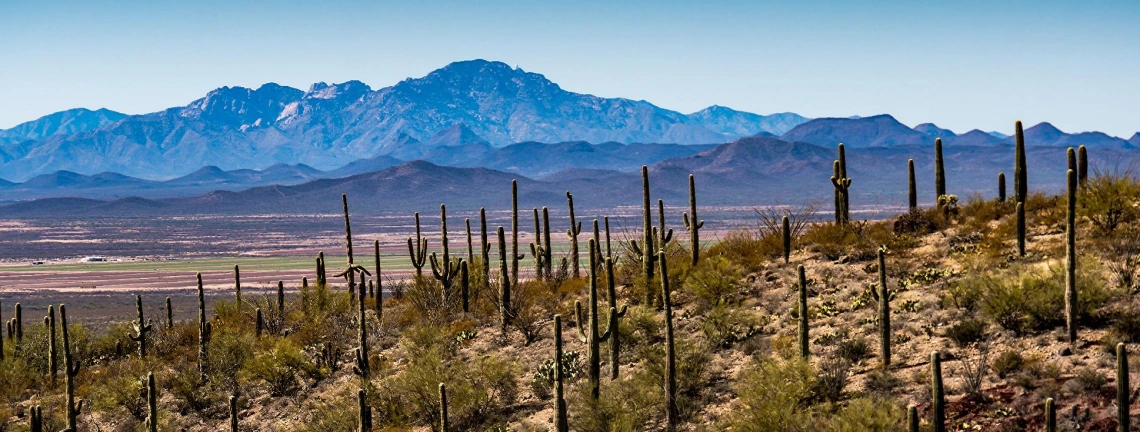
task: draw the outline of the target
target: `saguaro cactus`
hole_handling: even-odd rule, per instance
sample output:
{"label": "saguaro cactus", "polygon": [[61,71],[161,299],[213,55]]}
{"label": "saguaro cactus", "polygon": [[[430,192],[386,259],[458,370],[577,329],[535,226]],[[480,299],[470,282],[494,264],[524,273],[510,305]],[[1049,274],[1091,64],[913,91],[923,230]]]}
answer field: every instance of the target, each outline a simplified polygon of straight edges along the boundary
{"label": "saguaro cactus", "polygon": [[617,379],[619,374],[620,357],[619,353],[620,345],[620,340],[619,320],[625,316],[628,306],[624,305],[619,309],[617,305],[617,300],[614,269],[615,258],[606,256],[605,261],[607,276],[607,296],[609,303],[609,320],[607,330],[609,335],[611,362],[611,379]]}
{"label": "saguaro cactus", "polygon": [[490,285],[490,267],[489,254],[491,246],[488,240],[488,232],[485,212],[485,208],[480,208],[480,219],[481,253],[483,272],[482,276],[483,280],[479,281],[482,287],[486,287]]}
{"label": "saguaro cactus", "polygon": [[317,273],[316,271],[316,281],[317,285],[322,286],[326,285],[327,281],[324,257],[323,251],[320,251],[316,260]]}
{"label": "saguaro cactus", "polygon": [[[839,175],[832,177],[832,183],[837,192],[836,204],[837,202],[836,213],[837,223],[842,224],[848,223],[850,219],[849,214],[849,210],[847,206],[849,203],[849,190],[852,180],[844,176],[845,172],[844,164],[838,160],[833,163],[833,171]],[[840,147],[842,150],[842,143]]]}
{"label": "saguaro cactus", "polygon": [[22,344],[23,330],[22,321],[22,307],[20,303],[16,303],[14,306],[14,319],[13,324],[15,336],[16,346],[17,350]]}
{"label": "saguaro cactus", "polygon": [[1076,192],[1077,184],[1076,173],[1072,170],[1067,170],[1068,198],[1066,225],[1066,261],[1065,314],[1069,343],[1075,343],[1077,336],[1077,327],[1079,299],[1077,294],[1076,279],[1076,250],[1075,246],[1076,232],[1075,218],[1076,214]]}
{"label": "saguaro cactus", "polygon": [[519,279],[519,272],[518,261],[523,258],[519,255],[518,246],[519,221],[518,212],[518,197],[517,180],[512,179],[512,223],[511,227],[512,235],[511,264],[510,283],[517,286]]}
{"label": "saguaro cactus", "polygon": [[605,237],[606,257],[608,258],[612,257],[611,241],[610,228],[608,216],[603,217],[605,232]]}
{"label": "saguaro cactus", "polygon": [[198,305],[199,335],[198,366],[201,379],[205,380],[207,375],[208,359],[208,352],[207,348],[211,334],[211,325],[206,319],[206,310],[201,272],[196,274],[197,285]]}
{"label": "saguaro cactus", "polygon": [[809,341],[809,318],[807,302],[808,293],[807,292],[807,283],[804,266],[800,265],[797,269],[798,281],[798,289],[799,293],[798,304],[799,326],[798,326],[800,354],[801,358],[806,359],[810,356]]}
{"label": "saguaro cactus", "polygon": [[446,385],[443,383],[439,383],[440,414],[440,424],[441,432],[447,432],[449,428],[448,419],[448,407]]}
{"label": "saguaro cactus", "polygon": [[[47,318],[48,336],[48,367],[51,385],[54,389],[58,370],[57,362],[56,346],[57,336],[55,314],[54,306],[49,305]],[[2,350],[2,345],[0,345],[0,350]],[[0,355],[0,359],[3,359],[2,355]]]}
{"label": "saguaro cactus", "polygon": [[382,319],[383,305],[382,271],[381,265],[380,250],[380,245],[378,240],[374,240],[374,244],[375,286],[375,298],[374,309],[378,320]]}
{"label": "saguaro cactus", "polygon": [[1078,149],[1078,163],[1077,170],[1079,187],[1084,187],[1088,176],[1088,159],[1087,150],[1084,145],[1080,145]]}
{"label": "saguaro cactus", "polygon": [[781,222],[783,255],[785,263],[790,262],[791,244],[792,241],[791,236],[790,222],[788,215],[783,215]]}
{"label": "saguaro cactus", "polygon": [[[597,272],[590,273],[588,307],[588,312],[583,312],[580,301],[575,301],[575,312],[578,323],[577,327],[580,339],[588,345],[588,373],[591,396],[596,400],[600,394],[600,344],[610,338],[615,329],[617,311],[612,309],[609,326],[604,333],[600,333],[599,326],[599,318],[597,300]],[[590,269],[597,269],[598,245],[592,238],[588,244]],[[623,307],[622,313],[626,312]]]}
{"label": "saguaro cactus", "polygon": [[908,209],[913,211],[917,209],[917,194],[915,170],[913,159],[908,159]]}
{"label": "saguaro cactus", "polygon": [[426,262],[427,252],[428,248],[427,239],[422,237],[421,232],[420,216],[418,212],[414,213],[415,225],[415,237],[414,241],[410,236],[407,240],[408,249],[412,264],[416,271],[417,276],[422,277],[422,270]]}
{"label": "saguaro cactus", "polygon": [[654,247],[655,240],[653,234],[651,201],[650,200],[650,187],[647,166],[642,166],[643,194],[643,234],[641,244],[634,240],[629,241],[631,248],[635,255],[642,261],[643,275],[647,287],[646,304],[652,304],[654,298],[653,289],[648,289],[648,285],[653,278],[656,255]]}
{"label": "saguaro cactus", "polygon": [[234,265],[234,271],[235,293],[235,306],[240,314],[242,306],[241,284],[240,277],[240,272],[239,265]]}
{"label": "saguaro cactus", "polygon": [[932,398],[933,424],[935,432],[945,432],[945,405],[942,376],[940,360],[940,352],[934,351],[931,355],[931,360]]}
{"label": "saguaro cactus", "polygon": [[1015,211],[1016,219],[1017,241],[1017,251],[1019,257],[1025,257],[1026,253],[1026,216],[1023,202],[1017,202]]}
{"label": "saguaro cactus", "polygon": [[148,372],[146,383],[147,393],[148,415],[145,420],[148,432],[157,432],[158,417],[157,414],[157,390],[155,382],[155,378],[153,372]]}
{"label": "saguaro cactus", "polygon": [[358,416],[359,432],[368,432],[372,430],[372,417],[371,408],[367,402],[365,390],[361,389],[357,391],[358,401]]}
{"label": "saguaro cactus", "polygon": [[144,315],[141,295],[136,295],[137,321],[133,323],[134,335],[128,335],[130,339],[138,343],[138,352],[140,358],[146,358],[146,340],[147,334],[154,328],[150,321],[144,321]]}
{"label": "saguaro cactus", "polygon": [[[464,261],[460,263],[461,300],[461,306],[464,313],[469,313],[469,293],[470,289],[469,284],[469,277],[468,262]],[[379,296],[376,300],[379,301]]]}
{"label": "saguaro cactus", "polygon": [[166,327],[168,330],[173,328],[173,315],[170,297],[168,295],[165,300],[166,310],[166,316],[167,318],[166,323]]}
{"label": "saguaro cactus", "polygon": [[77,432],[77,417],[82,408],[84,401],[81,400],[77,402],[75,399],[75,386],[74,379],[78,374],[81,368],[79,361],[73,357],[70,341],[65,305],[61,304],[59,308],[60,319],[62,328],[62,333],[64,353],[64,363],[66,394],[66,398],[65,405],[68,428],[63,432]]}
{"label": "saguaro cactus", "polygon": [[567,235],[571,243],[570,258],[574,278],[580,277],[579,251],[578,240],[578,236],[581,232],[581,222],[576,220],[574,209],[573,198],[571,193],[567,190],[566,195],[568,202],[570,227],[567,231]]}
{"label": "saguaro cactus", "polygon": [[690,173],[689,178],[689,212],[683,213],[683,220],[685,228],[690,232],[690,241],[692,248],[692,260],[691,264],[694,266],[698,263],[700,251],[699,230],[704,226],[704,221],[698,219],[697,210],[695,184],[694,176]]}
{"label": "saguaro cactus", "polygon": [[564,396],[563,373],[564,375],[562,359],[563,355],[562,344],[562,316],[556,314],[554,317],[554,346],[555,350],[554,363],[555,409],[556,407],[555,422],[557,432],[569,432],[567,410]]}
{"label": "saguaro cactus", "polygon": [[1015,121],[1015,168],[1014,172],[1015,180],[1015,199],[1017,203],[1024,203],[1026,199],[1028,191],[1027,177],[1026,154],[1023,130],[1021,120]]}
{"label": "saguaro cactus", "polygon": [[470,218],[465,218],[466,241],[467,245],[467,262],[474,263],[474,257],[473,236],[471,226],[471,222]]}
{"label": "saguaro cactus", "polygon": [[553,264],[552,253],[553,249],[551,241],[551,233],[549,213],[548,207],[542,207],[543,233],[542,243],[543,247],[543,253],[544,273],[547,278],[551,277],[553,273]]}
{"label": "saguaro cactus", "polygon": [[913,405],[909,405],[907,408],[907,432],[919,432],[919,419],[917,409],[917,407]]}
{"label": "saguaro cactus", "polygon": [[679,415],[676,403],[676,369],[674,335],[669,279],[666,256],[665,252],[659,252],[658,259],[660,263],[660,272],[662,284],[662,298],[664,307],[666,338],[665,385],[666,423],[666,429],[670,431],[676,430]]}
{"label": "saguaro cactus", "polygon": [[43,417],[42,406],[37,405],[30,408],[29,413],[29,424],[30,432],[43,432]]}
{"label": "saguaro cactus", "polygon": [[542,234],[541,223],[538,208],[532,208],[534,219],[534,241],[529,244],[534,262],[534,275],[537,280],[544,280],[544,254],[542,246]]}
{"label": "saguaro cactus", "polygon": [[500,277],[499,304],[502,334],[505,336],[511,321],[512,314],[510,306],[511,302],[511,280],[508,271],[504,228],[500,225],[497,232],[498,236],[500,267]]}
{"label": "saguaro cactus", "polygon": [[237,398],[234,394],[229,397],[229,423],[231,432],[238,432],[239,428],[238,427],[239,423],[238,419]]}
{"label": "saguaro cactus", "polygon": [[1056,432],[1056,413],[1055,404],[1053,398],[1047,398],[1045,402],[1045,428],[1046,432]]}
{"label": "saguaro cactus", "polygon": [[946,186],[946,179],[944,165],[942,142],[941,138],[936,138],[935,143],[935,177],[936,201],[940,201],[937,198],[947,195]]}
{"label": "saguaro cactus", "polygon": [[440,204],[441,220],[441,240],[442,260],[438,259],[434,252],[430,254],[430,262],[433,275],[441,283],[443,290],[443,298],[445,302],[451,297],[451,287],[454,277],[458,275],[459,265],[460,260],[454,261],[450,259],[448,243],[447,229],[446,208],[444,204]]}
{"label": "saguaro cactus", "polygon": [[881,247],[878,251],[879,279],[878,295],[879,301],[879,326],[881,342],[881,365],[884,370],[889,369],[891,359],[890,302],[890,295],[888,290],[885,263],[885,251]]}
{"label": "saguaro cactus", "polygon": [[1117,368],[1117,397],[1116,406],[1117,404],[1118,430],[1121,432],[1126,432],[1130,431],[1130,417],[1129,412],[1131,388],[1129,382],[1129,372],[1126,346],[1122,343],[1116,344]]}
{"label": "saguaro cactus", "polygon": [[1066,152],[1067,161],[1069,170],[1073,170],[1074,172],[1078,172],[1076,152],[1075,148],[1069,147]]}
{"label": "saguaro cactus", "polygon": [[1006,180],[1004,172],[998,172],[998,202],[1005,202],[1007,197],[1006,188]]}
{"label": "saguaro cactus", "polygon": [[285,294],[283,282],[279,280],[277,286],[277,312],[283,321],[285,314]]}
{"label": "saguaro cactus", "polygon": [[264,321],[262,309],[259,307],[255,309],[255,336],[259,338],[262,334],[264,326]]}

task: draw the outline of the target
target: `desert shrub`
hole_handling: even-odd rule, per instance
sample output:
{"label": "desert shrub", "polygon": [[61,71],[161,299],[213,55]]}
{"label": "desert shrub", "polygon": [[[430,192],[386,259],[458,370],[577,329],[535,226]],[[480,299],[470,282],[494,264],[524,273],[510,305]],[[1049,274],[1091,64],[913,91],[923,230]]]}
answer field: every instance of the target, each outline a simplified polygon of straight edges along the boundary
{"label": "desert shrub", "polygon": [[757,271],[763,267],[764,259],[782,255],[782,240],[774,236],[762,237],[749,230],[736,230],[728,232],[711,246],[710,246],[704,259],[710,259],[716,257],[725,259],[729,262],[737,264],[748,271]]}
{"label": "desert shrub", "polygon": [[626,317],[619,322],[619,327],[624,352],[632,352],[632,349],[648,344],[656,344],[664,340],[663,319],[654,308],[641,305],[629,307]]}
{"label": "desert shrub", "polygon": [[889,397],[893,390],[902,384],[901,380],[889,371],[877,368],[867,373],[865,380],[865,387],[868,393],[875,397]]}
{"label": "desert shrub", "polygon": [[[679,339],[675,342],[675,370],[677,382],[677,405],[681,418],[688,418],[700,410],[703,405],[703,398],[707,383],[708,369],[711,355],[707,347],[701,344]],[[642,356],[644,360],[645,370],[656,378],[658,383],[663,383],[665,378],[665,352],[663,344],[656,344],[648,347],[642,347]]]}
{"label": "desert shrub", "polygon": [[272,396],[281,396],[292,395],[301,388],[298,379],[304,376],[312,376],[318,373],[316,366],[310,361],[299,345],[287,339],[277,339],[259,351],[247,361],[244,367],[253,377],[263,382]]}
{"label": "desert shrub", "polygon": [[168,329],[164,327],[160,328],[156,323],[153,333],[153,346],[149,347],[155,355],[162,357],[191,356],[196,356],[197,345],[198,341],[198,327],[196,322],[194,323],[176,323],[172,328]]}
{"label": "desert shrub", "polygon": [[410,306],[410,312],[417,317],[416,322],[425,322],[433,324],[441,324],[447,322],[455,312],[458,305],[458,296],[453,295],[445,297],[442,284],[437,280],[429,276],[420,277],[415,275],[408,287],[402,300]]}
{"label": "desert shrub", "polygon": [[737,377],[735,388],[738,396],[722,423],[719,429],[750,432],[785,431],[813,431],[811,411],[805,403],[811,398],[812,372],[809,363],[797,357],[781,360],[770,357],[760,357],[743,369]]}
{"label": "desert shrub", "polygon": [[349,431],[358,429],[357,422],[358,404],[356,397],[343,394],[334,397],[327,401],[315,400],[305,407],[304,412],[309,413],[310,418],[298,425],[298,432]]}
{"label": "desert shrub", "polygon": [[1000,201],[996,198],[992,199],[986,199],[979,193],[975,192],[970,194],[967,198],[965,205],[961,206],[959,210],[960,220],[974,231],[980,231],[986,228],[990,222],[998,220],[1015,212],[1015,204],[1011,201]]}
{"label": "desert shrub", "polygon": [[967,318],[952,324],[946,331],[946,337],[950,339],[958,346],[963,347],[981,340],[985,337],[986,325],[985,321],[979,319]]}
{"label": "desert shrub", "polygon": [[851,363],[845,359],[839,358],[826,360],[819,365],[815,378],[811,383],[810,388],[813,400],[822,401],[835,402],[842,398],[844,389],[847,385]]}
{"label": "desert shrub", "polygon": [[926,210],[914,209],[896,217],[892,224],[892,229],[895,234],[900,234],[923,235],[939,230],[942,219],[940,213],[935,210]]}
{"label": "desert shrub", "polygon": [[220,384],[229,393],[237,393],[240,388],[238,380],[241,368],[253,354],[254,340],[254,335],[251,333],[227,331],[219,331],[220,326],[215,325],[208,347],[208,363],[207,372],[211,382]]}
{"label": "desert shrub", "polygon": [[1077,393],[1094,393],[1100,390],[1107,382],[1107,378],[1094,368],[1090,367],[1079,368],[1074,377],[1065,383],[1064,388],[1069,391]]}
{"label": "desert shrub", "polygon": [[729,348],[735,344],[750,339],[760,333],[762,325],[761,321],[744,309],[731,307],[724,305],[719,305],[714,307],[701,317],[701,331],[707,341],[713,346],[721,348]]}
{"label": "desert shrub", "polygon": [[39,379],[41,372],[30,367],[24,360],[11,356],[6,355],[4,360],[0,362],[0,402],[9,403],[15,403],[26,399],[27,393]]}
{"label": "desert shrub", "polygon": [[871,350],[866,338],[861,336],[851,338],[845,338],[839,341],[836,345],[836,349],[835,353],[836,357],[850,363],[856,363],[870,355]]}
{"label": "desert shrub", "polygon": [[738,297],[740,280],[744,274],[740,268],[722,256],[714,256],[702,260],[688,275],[683,284],[685,290],[692,294],[696,301],[697,311],[699,313],[722,304],[734,304],[740,300]]}
{"label": "desert shrub", "polygon": [[1125,224],[1135,221],[1140,213],[1136,205],[1140,200],[1140,184],[1134,177],[1134,169],[1117,169],[1110,172],[1095,171],[1093,176],[1088,178],[1084,187],[1079,190],[1080,195],[1078,199],[1079,211],[1081,215],[1086,216],[1093,225],[1097,234],[1101,236],[1112,236],[1118,228]]}
{"label": "desert shrub", "polygon": [[1112,332],[1120,337],[1122,342],[1140,342],[1140,306],[1133,302],[1119,309],[1113,314],[1112,325]]}
{"label": "desert shrub", "polygon": [[[96,379],[102,381],[97,384],[100,390],[91,392],[91,403],[94,410],[107,414],[114,415],[135,424],[145,419],[147,414],[145,382],[146,366],[142,361],[134,358],[108,364]],[[117,416],[124,413],[127,416]]]}
{"label": "desert shrub", "polygon": [[622,375],[618,381],[608,382],[603,380],[598,400],[593,400],[588,386],[579,386],[568,395],[568,404],[574,407],[570,412],[570,425],[572,430],[630,432],[653,429],[664,415],[661,409],[664,399],[660,379],[642,368]]}
{"label": "desert shrub", "polygon": [[1025,360],[1019,352],[1015,351],[1005,351],[998,355],[992,362],[992,368],[999,378],[1004,378],[1008,375],[1020,371],[1024,364]]}
{"label": "desert shrub", "polygon": [[866,260],[873,259],[877,254],[878,248],[885,245],[889,248],[901,250],[910,248],[916,245],[913,237],[904,235],[896,237],[891,223],[884,222],[853,221],[845,225],[838,225],[830,223],[821,223],[811,226],[805,233],[802,239],[803,243],[810,244],[811,249],[828,259],[837,259],[843,256],[847,256],[854,260]]}
{"label": "desert shrub", "polygon": [[906,412],[897,404],[889,400],[881,399],[858,398],[851,401],[832,416],[823,421],[817,430],[832,432],[893,431],[904,431]]}
{"label": "desert shrub", "polygon": [[168,387],[181,411],[190,410],[200,412],[212,407],[219,406],[223,403],[223,397],[221,392],[215,392],[210,382],[202,379],[194,363],[190,362],[183,362],[175,365],[173,372],[170,376],[160,380],[164,387]]}
{"label": "desert shrub", "polygon": [[[994,272],[981,270],[972,272],[972,276],[962,279],[958,288],[961,292],[973,292],[978,297],[982,312],[1002,327],[1020,334],[1033,330],[1044,330],[1063,324],[1064,288],[1065,271],[1062,263],[1042,270],[1016,266],[1007,271]],[[1087,259],[1078,264],[1077,279],[1077,289],[1080,300],[1078,310],[1081,319],[1101,319],[1101,308],[1115,296],[1115,291],[1107,287],[1100,278],[1098,264],[1093,260]]]}
{"label": "desert shrub", "polygon": [[960,373],[962,380],[962,391],[970,395],[981,395],[982,386],[989,367],[989,349],[988,345],[982,344],[975,347],[976,355],[963,354],[960,359]]}

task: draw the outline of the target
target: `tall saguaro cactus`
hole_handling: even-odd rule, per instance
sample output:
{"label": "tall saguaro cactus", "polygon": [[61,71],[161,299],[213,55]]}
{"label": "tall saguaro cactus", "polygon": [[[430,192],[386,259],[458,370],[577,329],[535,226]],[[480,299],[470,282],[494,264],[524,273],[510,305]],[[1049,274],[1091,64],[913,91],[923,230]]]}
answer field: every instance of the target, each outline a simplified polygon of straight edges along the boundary
{"label": "tall saguaro cactus", "polygon": [[667,244],[671,242],[673,233],[672,229],[666,230],[665,216],[663,200],[658,199],[658,216],[659,228],[657,231],[658,236],[657,241],[657,251],[664,251]]}
{"label": "tall saguaro cactus", "polygon": [[372,431],[372,415],[371,408],[368,404],[364,388],[357,391],[358,401],[358,425],[359,427],[358,432],[368,432]]}
{"label": "tall saguaro cactus", "polygon": [[77,417],[83,406],[84,401],[75,401],[75,386],[74,379],[81,370],[80,362],[74,358],[71,346],[65,305],[61,304],[59,310],[62,332],[64,355],[64,363],[66,394],[66,398],[65,405],[68,428],[63,432],[77,432]]}
{"label": "tall saguaro cactus", "polygon": [[519,261],[522,257],[519,255],[518,244],[519,225],[518,206],[518,193],[517,180],[512,179],[512,223],[511,227],[512,235],[511,262],[510,284],[517,286],[519,279]]}
{"label": "tall saguaro cactus", "polygon": [[1116,370],[1117,374],[1117,386],[1116,395],[1118,430],[1121,432],[1126,432],[1130,431],[1130,413],[1129,415],[1131,388],[1129,382],[1129,371],[1126,346],[1122,343],[1117,343],[1116,348],[1117,366]]}
{"label": "tall saguaro cactus", "polygon": [[380,251],[380,245],[378,240],[374,240],[374,247],[375,285],[375,299],[374,308],[378,320],[382,319],[383,305],[382,273]]}
{"label": "tall saguaro cactus", "polygon": [[[591,396],[596,400],[600,394],[600,344],[610,338],[615,330],[616,316],[617,310],[612,310],[609,326],[603,334],[599,329],[599,317],[597,301],[597,283],[598,275],[596,271],[590,274],[589,287],[588,312],[583,312],[580,301],[575,301],[575,312],[577,320],[577,326],[580,339],[588,345],[588,373]],[[595,240],[590,239],[588,245],[590,269],[598,269],[598,246]]]}
{"label": "tall saguaro cactus", "polygon": [[1056,412],[1055,403],[1053,398],[1047,398],[1045,402],[1045,432],[1056,432]]}
{"label": "tall saguaro cactus", "polygon": [[141,295],[136,295],[137,321],[133,323],[134,335],[128,335],[130,339],[138,343],[138,352],[140,358],[146,358],[146,340],[147,334],[154,328],[150,321],[144,321],[144,315]]}
{"label": "tall saguaro cactus", "polygon": [[806,359],[810,356],[809,339],[809,319],[807,301],[808,294],[807,291],[807,283],[804,266],[800,265],[797,269],[798,281],[798,306],[799,324],[798,328],[800,355],[802,359]]}
{"label": "tall saguaro cactus", "polygon": [[607,296],[609,304],[609,321],[607,329],[607,333],[609,333],[611,364],[611,379],[617,379],[619,374],[620,360],[620,339],[619,320],[625,316],[628,305],[624,305],[619,309],[617,305],[617,300],[614,269],[615,258],[611,257],[604,258],[607,275]]}
{"label": "tall saguaro cactus", "polygon": [[166,308],[166,318],[167,316],[166,325],[166,329],[169,330],[173,328],[173,314],[172,309],[171,300],[168,295],[165,300]]}
{"label": "tall saguaro cactus", "polygon": [[890,305],[890,295],[888,289],[885,262],[885,251],[881,247],[878,251],[879,279],[878,295],[879,301],[879,325],[881,344],[881,365],[884,370],[889,369],[891,360],[891,352]]}
{"label": "tall saguaro cactus", "polygon": [[[208,352],[207,348],[212,332],[212,326],[206,319],[206,310],[202,278],[201,273],[196,273],[198,304],[198,315],[199,327],[198,368],[201,379],[204,381],[207,375],[208,359]],[[62,306],[61,308],[61,316],[62,314]]]}
{"label": "tall saguaro cactus", "polygon": [[22,307],[20,303],[16,303],[14,307],[13,330],[15,337],[16,348],[18,349],[22,344],[23,328],[22,311]]}
{"label": "tall saguaro cactus", "polygon": [[500,275],[499,303],[501,327],[502,334],[505,336],[513,315],[511,309],[511,280],[508,271],[504,228],[500,226],[497,231],[498,236],[500,267]]}
{"label": "tall saguaro cactus", "polygon": [[941,138],[936,138],[935,143],[935,179],[936,201],[941,201],[937,198],[947,195],[946,184],[946,179],[943,155],[943,147]]}
{"label": "tall saguaro cactus", "polygon": [[578,235],[581,233],[581,222],[576,220],[574,208],[573,198],[571,193],[567,190],[566,195],[568,202],[570,225],[567,234],[571,244],[570,255],[571,264],[574,278],[578,278],[581,276],[580,271]]}
{"label": "tall saguaro cactus", "polygon": [[157,432],[158,417],[157,414],[157,390],[155,382],[155,378],[153,372],[148,372],[146,383],[147,395],[148,415],[145,420],[148,432]]}
{"label": "tall saguaro cactus", "polygon": [[239,432],[239,427],[238,410],[237,406],[238,398],[234,395],[229,396],[229,424],[231,432]]}
{"label": "tall saguaro cactus", "polygon": [[482,287],[486,287],[490,285],[490,267],[489,254],[491,247],[488,238],[488,232],[486,216],[484,208],[480,208],[480,220],[481,254],[483,275],[482,273],[483,280],[479,281]]}
{"label": "tall saguaro cactus", "polygon": [[448,403],[446,385],[443,383],[439,383],[440,415],[440,428],[441,432],[446,432],[449,430],[448,407]]}
{"label": "tall saguaro cactus", "polygon": [[653,278],[656,255],[654,247],[655,240],[653,235],[652,216],[648,170],[647,166],[643,166],[641,171],[642,175],[643,188],[643,236],[640,244],[635,240],[630,240],[630,246],[634,253],[642,262],[643,275],[647,287],[646,292],[646,304],[652,304],[654,297],[653,290],[647,288]]}
{"label": "tall saguaro cactus", "polygon": [[534,220],[534,234],[535,240],[529,244],[534,262],[535,278],[540,281],[545,279],[544,272],[545,265],[544,262],[544,254],[542,240],[542,227],[538,207],[532,208]]}
{"label": "tall saguaro cactus", "polygon": [[676,392],[677,388],[676,377],[676,369],[674,331],[668,271],[665,252],[659,252],[658,259],[660,266],[660,275],[662,283],[662,298],[664,307],[666,338],[665,381],[666,429],[670,431],[676,430],[679,418],[676,402]]}
{"label": "tall saguaro cactus", "polygon": [[1026,216],[1023,202],[1017,202],[1015,210],[1017,237],[1017,249],[1019,257],[1025,257],[1026,253]]}
{"label": "tall saguaro cactus", "polygon": [[1076,226],[1075,222],[1076,212],[1076,194],[1077,182],[1076,173],[1072,170],[1067,170],[1068,196],[1066,226],[1066,260],[1065,313],[1068,337],[1069,343],[1075,343],[1077,336],[1077,327],[1079,299],[1077,294],[1076,279],[1076,268],[1077,264],[1075,238],[1076,240]]}
{"label": "tall saguaro cactus", "polygon": [[242,306],[241,284],[240,275],[240,269],[238,265],[234,265],[234,271],[235,293],[235,306],[240,314]]}
{"label": "tall saguaro cactus", "polygon": [[417,212],[414,213],[415,225],[415,239],[408,237],[407,242],[409,255],[417,276],[422,277],[422,269],[426,263],[428,246],[426,238],[422,237],[421,233],[420,214]]}
{"label": "tall saguaro cactus", "polygon": [[930,368],[931,366],[932,392],[933,425],[935,432],[945,432],[945,404],[943,384],[941,368],[940,353],[935,350],[931,355]]}
{"label": "tall saguaro cactus", "polygon": [[919,432],[919,418],[916,405],[909,405],[907,408],[907,432]]}
{"label": "tall saguaro cactus", "polygon": [[1024,136],[1021,120],[1015,121],[1015,168],[1014,166],[1015,198],[1016,202],[1024,204],[1028,193],[1027,175],[1026,154]]}
{"label": "tall saguaro cactus", "polygon": [[912,211],[917,209],[917,196],[916,179],[914,161],[913,159],[908,159],[908,209]]}
{"label": "tall saguaro cactus", "polygon": [[551,241],[551,233],[549,211],[545,205],[542,209],[542,216],[543,226],[542,230],[543,234],[542,240],[543,250],[543,261],[544,267],[543,271],[546,277],[549,278],[553,275],[553,264],[552,253],[553,249]]}
{"label": "tall saguaro cactus", "polygon": [[[694,177],[691,173],[688,178],[689,182],[689,212],[683,213],[683,220],[685,228],[689,231],[692,250],[692,261],[691,263],[694,267],[699,261],[700,250],[699,231],[703,227],[704,221],[698,219],[697,211],[695,182]],[[608,230],[608,222],[607,224],[607,232]]]}
{"label": "tall saguaro cactus", "polygon": [[554,317],[554,345],[555,351],[554,362],[555,410],[556,408],[555,423],[557,432],[569,432],[567,410],[564,395],[563,375],[564,375],[562,359],[563,358],[562,339],[562,316],[556,314]]}
{"label": "tall saguaro cactus", "polygon": [[784,215],[781,221],[782,241],[783,257],[786,265],[790,261],[791,245],[792,240],[791,237],[791,231],[789,217]]}
{"label": "tall saguaro cactus", "polygon": [[1079,187],[1084,187],[1088,176],[1088,159],[1087,150],[1084,145],[1080,145],[1078,149],[1078,160],[1077,171]]}
{"label": "tall saguaro cactus", "polygon": [[[461,308],[464,313],[469,313],[469,293],[470,289],[469,280],[469,266],[467,261],[460,262],[461,301]],[[377,301],[379,301],[379,297],[378,295]]]}
{"label": "tall saguaro cactus", "polygon": [[43,414],[42,407],[38,405],[32,406],[29,410],[29,424],[30,432],[44,432],[43,418]]}
{"label": "tall saguaro cactus", "polygon": [[998,202],[1005,202],[1007,197],[1006,184],[1006,180],[1004,172],[998,172]]}
{"label": "tall saguaro cactus", "polygon": [[[56,383],[57,373],[58,368],[57,363],[56,345],[57,337],[56,323],[54,306],[49,305],[47,318],[48,336],[48,367],[51,386],[54,388]],[[2,350],[2,345],[0,345],[0,350]],[[3,355],[0,355],[0,359],[2,359]]]}
{"label": "tall saguaro cactus", "polygon": [[446,207],[442,203],[440,207],[441,217],[441,240],[442,260],[438,259],[435,253],[431,253],[430,258],[431,269],[434,277],[441,282],[443,290],[443,298],[446,302],[451,296],[451,287],[454,277],[458,275],[459,262],[463,260],[453,261],[450,258],[447,231]]}

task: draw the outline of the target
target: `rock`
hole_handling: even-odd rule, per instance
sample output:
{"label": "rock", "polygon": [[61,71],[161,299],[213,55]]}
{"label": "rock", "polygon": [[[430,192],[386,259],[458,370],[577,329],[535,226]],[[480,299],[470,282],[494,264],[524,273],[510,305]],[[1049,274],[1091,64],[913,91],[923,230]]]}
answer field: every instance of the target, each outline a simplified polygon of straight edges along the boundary
{"label": "rock", "polygon": [[1067,347],[1063,347],[1058,353],[1058,355],[1064,357],[1068,356],[1072,354],[1071,348]]}

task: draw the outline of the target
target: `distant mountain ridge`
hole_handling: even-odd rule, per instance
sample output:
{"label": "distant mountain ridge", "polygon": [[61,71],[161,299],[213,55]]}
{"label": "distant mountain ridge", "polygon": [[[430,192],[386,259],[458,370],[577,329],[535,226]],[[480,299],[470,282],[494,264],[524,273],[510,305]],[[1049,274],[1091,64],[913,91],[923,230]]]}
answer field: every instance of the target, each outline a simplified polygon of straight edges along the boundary
{"label": "distant mountain ridge", "polygon": [[359,80],[336,84],[315,83],[306,91],[271,83],[256,88],[222,87],[189,104],[153,113],[129,116],[103,113],[101,118],[74,123],[80,127],[56,127],[55,114],[8,131],[0,145],[0,169],[9,181],[61,170],[89,173],[108,171],[139,177],[163,179],[186,174],[200,166],[215,165],[226,170],[266,166],[276,163],[305,163],[325,171],[357,160],[387,155],[408,161],[427,154],[445,140],[457,145],[483,141],[493,148],[528,141],[551,143],[572,141],[638,143],[717,144],[764,131],[778,135],[806,119],[791,113],[764,116],[717,107],[687,115],[645,102],[619,98],[605,98],[566,91],[543,76],[497,62],[475,60],[452,63],[421,78],[409,78],[389,87],[374,90]]}

